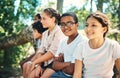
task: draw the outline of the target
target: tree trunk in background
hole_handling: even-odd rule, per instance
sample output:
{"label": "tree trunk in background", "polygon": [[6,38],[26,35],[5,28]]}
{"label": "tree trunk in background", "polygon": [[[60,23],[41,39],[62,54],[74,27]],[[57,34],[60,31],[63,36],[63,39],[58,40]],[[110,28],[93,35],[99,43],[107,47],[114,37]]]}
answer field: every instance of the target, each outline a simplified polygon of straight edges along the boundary
{"label": "tree trunk in background", "polygon": [[93,0],[91,0],[90,3],[91,7],[90,8],[90,12],[92,12],[92,8],[93,10],[92,5]]}
{"label": "tree trunk in background", "polygon": [[4,39],[0,40],[0,50],[11,47],[23,44],[25,44],[25,43],[34,41],[34,39],[32,34],[33,30],[32,32],[32,27],[30,26],[25,28],[21,31],[21,32],[15,35],[13,35],[9,37],[5,37]]}
{"label": "tree trunk in background", "polygon": [[96,3],[97,9],[98,10],[102,12],[103,12],[103,0],[97,0],[97,5]]}
{"label": "tree trunk in background", "polygon": [[60,12],[58,13],[62,13],[63,4],[63,0],[57,0],[57,10]]}
{"label": "tree trunk in background", "polygon": [[117,13],[118,11],[118,17],[119,21],[118,22],[118,27],[120,31],[120,0],[119,1],[119,5]]}
{"label": "tree trunk in background", "polygon": [[11,68],[11,66],[10,62],[9,57],[11,54],[10,50],[11,51],[13,50],[9,49],[5,49],[4,51],[4,55],[3,59],[4,57],[3,65],[5,69],[8,69],[10,66]]}

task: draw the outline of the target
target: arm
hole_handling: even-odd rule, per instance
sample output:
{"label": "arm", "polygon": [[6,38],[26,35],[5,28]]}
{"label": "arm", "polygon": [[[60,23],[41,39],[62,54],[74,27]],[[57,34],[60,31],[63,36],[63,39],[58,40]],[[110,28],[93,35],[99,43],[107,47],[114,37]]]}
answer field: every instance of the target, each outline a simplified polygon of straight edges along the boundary
{"label": "arm", "polygon": [[38,53],[35,54],[31,59],[32,62],[43,55],[43,54],[38,52]]}
{"label": "arm", "polygon": [[52,67],[54,70],[61,70],[66,67],[70,65],[70,62],[64,62],[64,55],[65,54],[61,53],[57,56],[59,57],[55,57],[54,60]]}
{"label": "arm", "polygon": [[72,75],[73,75],[74,71],[74,68],[75,64],[74,63],[70,63],[70,65],[64,68],[63,69],[62,71],[67,74]]}
{"label": "arm", "polygon": [[75,68],[73,78],[82,78],[82,61],[78,60],[75,60]]}
{"label": "arm", "polygon": [[117,78],[120,78],[120,58],[116,60],[115,63],[116,67],[118,71],[118,75]]}
{"label": "arm", "polygon": [[64,62],[54,61],[52,67],[54,70],[61,70],[66,67],[70,65],[70,62]]}
{"label": "arm", "polygon": [[50,52],[46,52],[46,53],[39,58],[38,58],[34,61],[33,62],[34,64],[38,64],[42,62],[46,61],[54,57],[54,55]]}
{"label": "arm", "polygon": [[46,53],[39,58],[38,58],[32,62],[31,72],[35,67],[35,65],[48,60],[54,57],[54,55],[50,52],[48,52]]}

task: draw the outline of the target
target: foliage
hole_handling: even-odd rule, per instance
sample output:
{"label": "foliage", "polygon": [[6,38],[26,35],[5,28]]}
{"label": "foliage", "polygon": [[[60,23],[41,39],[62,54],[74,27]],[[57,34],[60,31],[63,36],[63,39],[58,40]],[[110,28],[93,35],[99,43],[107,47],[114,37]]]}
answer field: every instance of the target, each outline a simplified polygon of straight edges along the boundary
{"label": "foliage", "polygon": [[[29,19],[34,16],[35,12],[36,5],[37,7],[38,5],[38,0],[20,0],[20,3],[18,7],[16,15],[14,12],[16,7],[14,4],[15,0],[2,0],[0,3],[0,9],[0,39],[2,39],[7,36],[10,36],[14,34],[15,34],[19,33],[17,32],[26,27],[27,27],[26,22],[27,24],[26,19]],[[21,60],[27,56],[27,51],[29,50],[30,44],[24,44],[26,45],[17,46],[12,48],[8,48],[1,51],[0,52],[0,71],[6,70],[4,71],[10,71],[15,68],[18,68],[20,60]],[[119,2],[120,0],[90,0],[95,2],[98,10],[100,10],[107,14],[110,19],[112,22],[112,28],[115,28],[119,26],[119,24],[118,26],[120,20],[119,17],[119,10],[120,4]],[[73,6],[67,11],[74,12],[76,13],[79,19],[79,25],[80,23],[79,29],[83,29],[85,25],[85,20],[89,13],[93,10],[87,11],[85,6],[88,4],[88,0],[83,0],[87,3],[84,6],[79,9],[74,6]],[[54,7],[52,6],[56,3],[52,2],[51,2],[43,8],[43,7],[38,8],[38,10],[39,12],[45,8],[48,7]],[[108,35],[109,38],[114,39],[114,33]],[[120,43],[120,34],[118,34],[118,40]],[[107,8],[102,7],[105,5],[107,5]],[[61,7],[63,7],[62,5]],[[92,10],[92,7],[91,8]]]}
{"label": "foliage", "polygon": [[[37,5],[37,0],[20,0],[20,3],[18,7],[16,15],[15,12],[14,14],[16,6],[14,5],[15,1],[16,0],[2,0],[0,3],[0,9],[1,7],[0,12],[0,39],[4,37],[12,35],[17,33],[26,26],[24,21],[29,18],[34,16],[35,12],[35,8]],[[25,49],[26,46],[28,46],[27,43],[26,45],[18,46],[11,48],[3,49],[5,50],[0,51],[0,59],[1,57],[0,64],[0,68],[1,72],[3,70],[12,70],[14,68],[18,68],[20,60],[24,57],[20,57],[22,56],[26,56],[27,52]]]}
{"label": "foliage", "polygon": [[119,4],[119,0],[112,0],[110,1],[109,2],[108,7],[107,7],[105,11],[106,11],[106,12],[111,14],[111,18],[112,26],[110,27],[115,28],[117,28],[118,22],[119,21],[118,16],[118,10]]}
{"label": "foliage", "polygon": [[79,29],[83,29],[85,25],[85,22],[86,18],[90,12],[88,10],[87,12],[84,6],[83,7],[83,8],[78,9],[74,6],[72,7],[67,11],[74,12],[75,12],[77,16],[79,21],[79,26],[80,24]]}

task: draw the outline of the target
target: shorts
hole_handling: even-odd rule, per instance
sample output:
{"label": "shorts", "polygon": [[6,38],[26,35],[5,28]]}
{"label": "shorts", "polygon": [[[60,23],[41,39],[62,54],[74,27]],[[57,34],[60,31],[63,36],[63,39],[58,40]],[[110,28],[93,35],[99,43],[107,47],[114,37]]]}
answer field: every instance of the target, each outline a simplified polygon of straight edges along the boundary
{"label": "shorts", "polygon": [[46,66],[45,67],[43,62],[41,66],[43,69],[50,68],[52,69],[52,66],[53,62],[52,62]]}

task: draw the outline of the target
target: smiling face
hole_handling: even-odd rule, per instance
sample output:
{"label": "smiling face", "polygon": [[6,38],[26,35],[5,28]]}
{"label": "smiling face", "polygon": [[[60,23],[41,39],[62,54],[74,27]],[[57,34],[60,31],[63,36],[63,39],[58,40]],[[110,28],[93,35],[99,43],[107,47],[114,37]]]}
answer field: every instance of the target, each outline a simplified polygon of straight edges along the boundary
{"label": "smiling face", "polygon": [[77,22],[76,24],[72,16],[65,16],[63,17],[62,17],[60,21],[62,32],[67,36],[71,36],[77,33],[79,32],[77,32],[78,24]]}
{"label": "smiling face", "polygon": [[107,31],[107,27],[103,27],[101,23],[93,17],[89,17],[86,22],[86,26],[85,30],[86,34],[89,39],[102,38],[103,38],[103,34]]}

